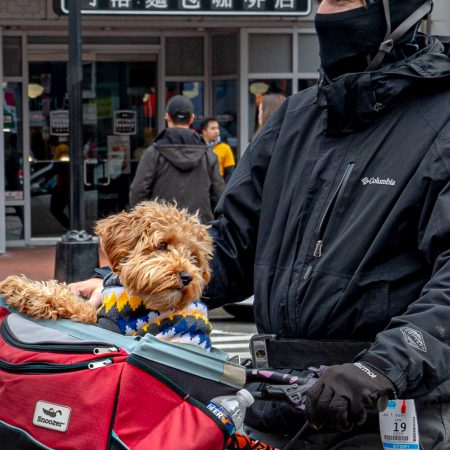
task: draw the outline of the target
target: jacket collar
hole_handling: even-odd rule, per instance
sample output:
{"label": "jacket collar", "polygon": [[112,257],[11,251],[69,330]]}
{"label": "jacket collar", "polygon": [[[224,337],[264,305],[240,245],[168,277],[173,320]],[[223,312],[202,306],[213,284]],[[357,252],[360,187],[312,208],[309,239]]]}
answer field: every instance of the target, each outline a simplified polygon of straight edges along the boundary
{"label": "jacket collar", "polygon": [[325,126],[327,134],[336,134],[349,133],[365,127],[389,111],[407,95],[419,87],[432,85],[434,89],[439,89],[439,85],[448,85],[450,78],[449,41],[445,43],[426,35],[421,35],[422,49],[409,57],[376,71],[347,74],[328,82],[322,74],[319,83],[319,103],[327,109],[327,118]]}

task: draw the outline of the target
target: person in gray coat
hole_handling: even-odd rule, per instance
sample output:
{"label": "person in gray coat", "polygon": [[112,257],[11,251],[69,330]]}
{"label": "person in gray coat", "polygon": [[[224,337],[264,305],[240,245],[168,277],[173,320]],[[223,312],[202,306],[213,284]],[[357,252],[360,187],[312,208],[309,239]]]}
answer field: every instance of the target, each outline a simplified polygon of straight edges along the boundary
{"label": "person in gray coat", "polygon": [[199,211],[200,219],[205,223],[210,222],[214,217],[213,211],[224,189],[224,181],[220,174],[217,158],[213,151],[204,144],[200,136],[190,127],[194,119],[193,106],[191,101],[186,97],[177,94],[169,100],[166,110],[166,119],[168,127],[159,134],[154,142],[144,153],[139,162],[135,176],[130,188],[130,203],[131,207],[144,200],[156,199],[177,202],[178,207],[185,208],[192,213]]}

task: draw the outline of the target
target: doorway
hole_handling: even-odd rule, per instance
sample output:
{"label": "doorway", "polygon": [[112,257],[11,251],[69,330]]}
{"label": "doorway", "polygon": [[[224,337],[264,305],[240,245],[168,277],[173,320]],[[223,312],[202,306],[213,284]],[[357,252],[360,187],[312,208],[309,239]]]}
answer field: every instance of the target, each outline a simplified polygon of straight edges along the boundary
{"label": "doorway", "polygon": [[[128,55],[96,55],[95,60],[83,62],[83,147],[77,151],[82,151],[86,228],[90,233],[97,219],[122,210],[128,206],[128,191],[143,150],[151,144],[156,136],[157,86],[157,67],[156,56]],[[31,238],[58,237],[69,229],[70,166],[69,130],[67,84],[67,63],[62,61],[34,61],[29,63],[30,184],[31,188]]]}

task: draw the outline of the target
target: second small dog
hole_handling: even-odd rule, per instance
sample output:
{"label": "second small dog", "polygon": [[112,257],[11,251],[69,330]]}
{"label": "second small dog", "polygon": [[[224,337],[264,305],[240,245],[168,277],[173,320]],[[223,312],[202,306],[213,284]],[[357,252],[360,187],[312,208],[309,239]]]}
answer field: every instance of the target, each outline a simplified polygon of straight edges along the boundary
{"label": "second small dog", "polygon": [[40,282],[29,280],[25,277],[11,276],[0,282],[0,292],[4,295],[6,302],[19,311],[35,318],[53,319],[64,317],[76,321],[94,324],[127,335],[143,335],[148,333],[170,342],[182,342],[196,344],[208,349],[212,346],[209,337],[211,329],[205,305],[199,301],[204,287],[210,278],[209,262],[212,255],[212,240],[205,225],[201,224],[197,217],[166,203],[143,202],[130,211],[110,216],[97,222],[95,230],[100,239],[100,243],[110,262],[112,273],[105,279],[102,294],[103,304],[97,312],[90,303],[86,303],[69,291],[66,284],[55,281]]}

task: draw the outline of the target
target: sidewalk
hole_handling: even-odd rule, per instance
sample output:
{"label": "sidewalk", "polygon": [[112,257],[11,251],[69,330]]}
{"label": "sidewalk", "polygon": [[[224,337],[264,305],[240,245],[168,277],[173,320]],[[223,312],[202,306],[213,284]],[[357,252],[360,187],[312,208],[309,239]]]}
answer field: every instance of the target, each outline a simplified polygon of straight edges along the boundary
{"label": "sidewalk", "polygon": [[[0,254],[0,281],[9,275],[16,275],[23,274],[29,278],[35,280],[47,280],[54,279],[56,245],[50,245],[48,246],[39,246],[21,247],[7,248],[6,254]],[[107,264],[106,259],[100,254],[100,259],[101,265]]]}
{"label": "sidewalk", "polygon": [[55,257],[56,245],[49,246],[39,246],[27,247],[7,248],[6,254],[0,254],[0,279],[4,279],[7,275],[15,275],[24,274],[29,278],[35,280],[48,280],[54,278]]}

